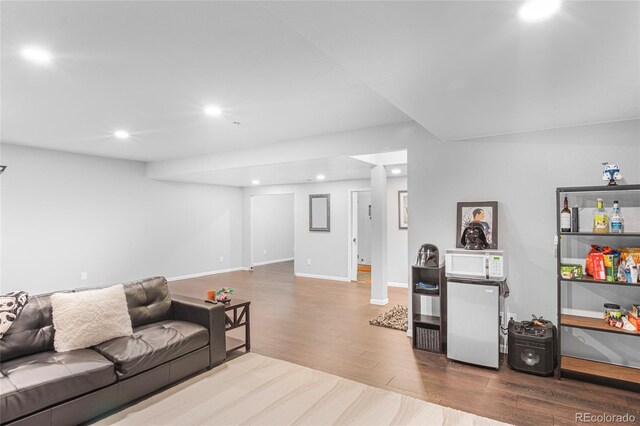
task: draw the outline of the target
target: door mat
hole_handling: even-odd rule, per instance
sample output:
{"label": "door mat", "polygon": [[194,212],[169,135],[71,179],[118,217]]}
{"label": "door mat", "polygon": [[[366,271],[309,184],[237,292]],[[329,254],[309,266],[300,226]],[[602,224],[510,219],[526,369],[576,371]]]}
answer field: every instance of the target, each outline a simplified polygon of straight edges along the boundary
{"label": "door mat", "polygon": [[397,305],[385,313],[379,315],[375,318],[369,321],[371,325],[406,331],[408,326],[408,307],[400,305]]}

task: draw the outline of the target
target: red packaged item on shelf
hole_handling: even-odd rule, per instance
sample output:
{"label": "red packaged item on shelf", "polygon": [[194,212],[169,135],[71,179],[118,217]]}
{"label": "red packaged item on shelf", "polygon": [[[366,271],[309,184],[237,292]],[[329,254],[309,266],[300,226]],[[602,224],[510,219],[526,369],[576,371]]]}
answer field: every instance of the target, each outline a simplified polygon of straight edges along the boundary
{"label": "red packaged item on shelf", "polygon": [[634,315],[631,313],[630,312],[627,316],[629,322],[635,326],[636,330],[636,332],[640,332],[640,319],[639,319]]}
{"label": "red packaged item on shelf", "polygon": [[609,246],[600,247],[596,245],[592,245],[589,253],[586,259],[586,268],[587,274],[591,275],[595,280],[606,280],[606,273],[604,261],[604,254],[609,254],[612,250]]}

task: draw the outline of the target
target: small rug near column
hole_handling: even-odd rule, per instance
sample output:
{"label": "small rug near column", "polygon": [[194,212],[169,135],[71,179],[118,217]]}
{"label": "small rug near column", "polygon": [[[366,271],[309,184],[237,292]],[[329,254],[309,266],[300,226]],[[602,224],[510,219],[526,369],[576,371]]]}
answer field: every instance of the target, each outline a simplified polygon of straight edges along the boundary
{"label": "small rug near column", "polygon": [[397,305],[385,313],[379,315],[375,318],[369,321],[371,325],[389,328],[398,330],[407,331],[408,323],[408,307],[400,305]]}
{"label": "small rug near column", "polygon": [[503,425],[497,421],[420,400],[394,392],[369,386],[320,371],[252,353],[248,353],[171,388],[98,422],[99,425],[113,424],[124,425],[251,425],[365,425],[369,426],[386,425]]}

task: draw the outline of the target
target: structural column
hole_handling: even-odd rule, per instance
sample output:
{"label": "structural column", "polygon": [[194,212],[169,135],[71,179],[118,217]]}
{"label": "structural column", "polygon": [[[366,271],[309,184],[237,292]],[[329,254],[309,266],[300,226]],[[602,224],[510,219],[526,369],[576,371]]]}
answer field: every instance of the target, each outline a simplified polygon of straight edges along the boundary
{"label": "structural column", "polygon": [[386,169],[382,164],[371,168],[371,203],[372,207],[371,238],[372,246],[371,250],[372,268],[371,298],[370,304],[384,305],[388,303],[387,283],[387,174]]}

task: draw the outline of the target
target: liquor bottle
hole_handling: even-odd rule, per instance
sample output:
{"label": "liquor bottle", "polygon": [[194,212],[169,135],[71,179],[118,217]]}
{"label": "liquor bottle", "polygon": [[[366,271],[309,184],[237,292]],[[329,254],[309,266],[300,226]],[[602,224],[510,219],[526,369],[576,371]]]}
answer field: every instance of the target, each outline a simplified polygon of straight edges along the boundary
{"label": "liquor bottle", "polygon": [[623,227],[624,221],[621,214],[619,206],[618,201],[614,201],[613,209],[612,214],[610,221],[611,231],[613,233],[623,233]]}
{"label": "liquor bottle", "polygon": [[571,232],[571,211],[568,207],[568,201],[566,195],[564,198],[564,207],[561,212],[560,224],[561,232]]}
{"label": "liquor bottle", "polygon": [[593,233],[609,233],[609,218],[605,209],[604,208],[603,200],[599,197],[597,200],[597,207],[594,211],[593,227]]}

